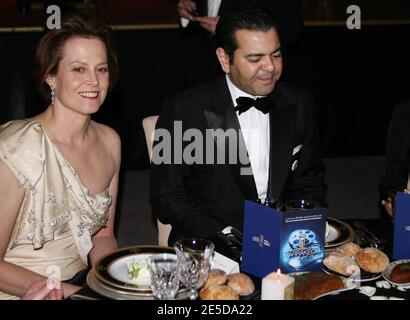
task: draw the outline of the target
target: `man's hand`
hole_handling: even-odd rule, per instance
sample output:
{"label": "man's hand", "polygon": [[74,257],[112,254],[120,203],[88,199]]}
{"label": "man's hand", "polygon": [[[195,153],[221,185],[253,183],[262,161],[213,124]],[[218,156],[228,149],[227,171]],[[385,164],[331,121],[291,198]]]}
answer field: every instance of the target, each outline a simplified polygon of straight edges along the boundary
{"label": "man's hand", "polygon": [[390,217],[393,217],[394,213],[393,212],[393,199],[390,197],[389,196],[387,200],[382,200],[381,203]]}
{"label": "man's hand", "polygon": [[177,7],[179,16],[190,20],[195,20],[195,18],[192,14],[192,12],[196,11],[196,3],[190,0],[179,0]]}
{"label": "man's hand", "polygon": [[52,287],[48,285],[47,279],[43,279],[45,280],[40,280],[35,282],[28,288],[26,292],[21,298],[23,300],[61,300],[63,297],[63,291],[59,285],[53,285]]}
{"label": "man's hand", "polygon": [[202,27],[211,33],[215,33],[216,26],[219,20],[219,16],[215,16],[217,17],[198,17],[194,18],[194,21],[199,22]]}

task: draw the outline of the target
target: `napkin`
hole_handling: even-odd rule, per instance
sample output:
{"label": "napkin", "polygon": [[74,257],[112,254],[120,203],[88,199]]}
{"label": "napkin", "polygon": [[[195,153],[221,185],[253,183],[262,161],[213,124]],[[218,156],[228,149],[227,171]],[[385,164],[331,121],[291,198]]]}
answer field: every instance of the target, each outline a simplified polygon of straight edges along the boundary
{"label": "napkin", "polygon": [[218,269],[222,270],[229,275],[230,274],[236,273],[240,272],[239,265],[238,263],[231,259],[215,251],[213,257],[211,261],[211,269]]}

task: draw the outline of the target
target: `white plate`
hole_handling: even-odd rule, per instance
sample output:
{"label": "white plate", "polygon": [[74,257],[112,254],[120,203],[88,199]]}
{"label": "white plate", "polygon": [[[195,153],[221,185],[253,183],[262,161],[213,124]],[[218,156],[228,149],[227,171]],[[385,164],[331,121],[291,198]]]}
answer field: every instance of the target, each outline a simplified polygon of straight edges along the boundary
{"label": "white plate", "polygon": [[384,279],[391,283],[391,284],[399,286],[403,286],[410,285],[410,282],[404,283],[397,283],[390,280],[390,275],[394,267],[399,264],[405,263],[409,263],[410,261],[410,259],[405,259],[401,260],[398,260],[390,263],[383,272],[382,274]]}
{"label": "white plate", "polygon": [[132,290],[141,294],[152,294],[150,283],[142,285],[136,284],[134,280],[128,279],[127,260],[132,258],[137,259],[145,259],[154,254],[165,253],[175,254],[174,248],[152,245],[138,245],[119,249],[103,257],[97,262],[93,268],[96,277],[103,282],[110,286],[111,286],[126,290]]}
{"label": "white plate", "polygon": [[[345,291],[354,289],[354,287],[346,287],[343,289],[335,290],[318,296],[311,300],[316,300],[321,298],[324,297],[334,295],[340,294],[338,293],[343,292]],[[345,284],[346,286],[346,283]]]}
{"label": "white plate", "polygon": [[[382,274],[380,273],[373,273],[365,271],[361,269],[360,270],[361,274],[361,278],[359,281],[361,282],[372,281],[377,279],[381,277]],[[335,271],[331,270],[331,269],[324,265],[323,266],[323,271],[326,273],[339,276],[342,278],[348,279],[349,276],[347,276],[340,274]]]}
{"label": "white plate", "polygon": [[334,241],[340,237],[340,232],[336,227],[329,223],[328,226],[328,235],[327,233],[325,239],[326,243],[328,243]]}
{"label": "white plate", "polygon": [[136,255],[131,255],[120,258],[111,263],[108,267],[108,272],[112,277],[121,282],[133,285],[141,286],[145,286],[150,287],[150,277],[139,279],[140,278],[132,279],[128,279],[128,264],[135,262],[146,262],[146,259],[152,255],[150,254],[138,254]]}
{"label": "white plate", "polygon": [[325,251],[330,251],[335,248],[341,245],[354,240],[354,232],[352,228],[346,223],[338,219],[327,216],[327,222],[329,227],[327,236],[325,236]]}

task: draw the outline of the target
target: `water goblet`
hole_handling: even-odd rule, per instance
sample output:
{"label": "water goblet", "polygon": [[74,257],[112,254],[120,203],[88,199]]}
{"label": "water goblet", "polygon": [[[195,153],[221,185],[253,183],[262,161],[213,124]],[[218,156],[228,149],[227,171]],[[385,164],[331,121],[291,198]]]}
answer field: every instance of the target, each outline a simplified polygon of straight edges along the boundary
{"label": "water goblet", "polygon": [[174,298],[179,288],[180,277],[178,260],[176,254],[161,253],[163,254],[157,254],[150,256],[147,260],[147,264],[150,272],[151,282],[151,287],[153,294],[157,299],[164,300],[170,300]]}
{"label": "water goblet", "polygon": [[188,296],[192,300],[197,299],[198,295],[197,290],[203,286],[207,280],[210,267],[210,262],[214,249],[214,243],[208,240],[196,238],[191,238],[189,239],[184,239],[176,242],[174,246],[180,266],[180,271],[181,283],[190,290]]}

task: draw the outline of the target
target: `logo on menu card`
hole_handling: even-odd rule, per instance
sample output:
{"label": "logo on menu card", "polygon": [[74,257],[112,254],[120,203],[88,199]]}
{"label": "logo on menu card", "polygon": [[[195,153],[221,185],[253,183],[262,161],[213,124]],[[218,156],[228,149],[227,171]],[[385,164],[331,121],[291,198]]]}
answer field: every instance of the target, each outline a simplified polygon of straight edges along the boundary
{"label": "logo on menu card", "polygon": [[267,240],[265,238],[263,234],[258,235],[260,236],[254,236],[252,237],[252,241],[257,242],[259,246],[259,247],[263,248],[265,246],[270,247],[271,245],[271,243]]}
{"label": "logo on menu card", "polygon": [[286,244],[282,250],[282,258],[284,262],[292,268],[296,270],[303,268],[319,259],[323,257],[323,249],[318,242],[316,238],[316,234],[312,230],[304,229],[298,229],[291,233]]}

